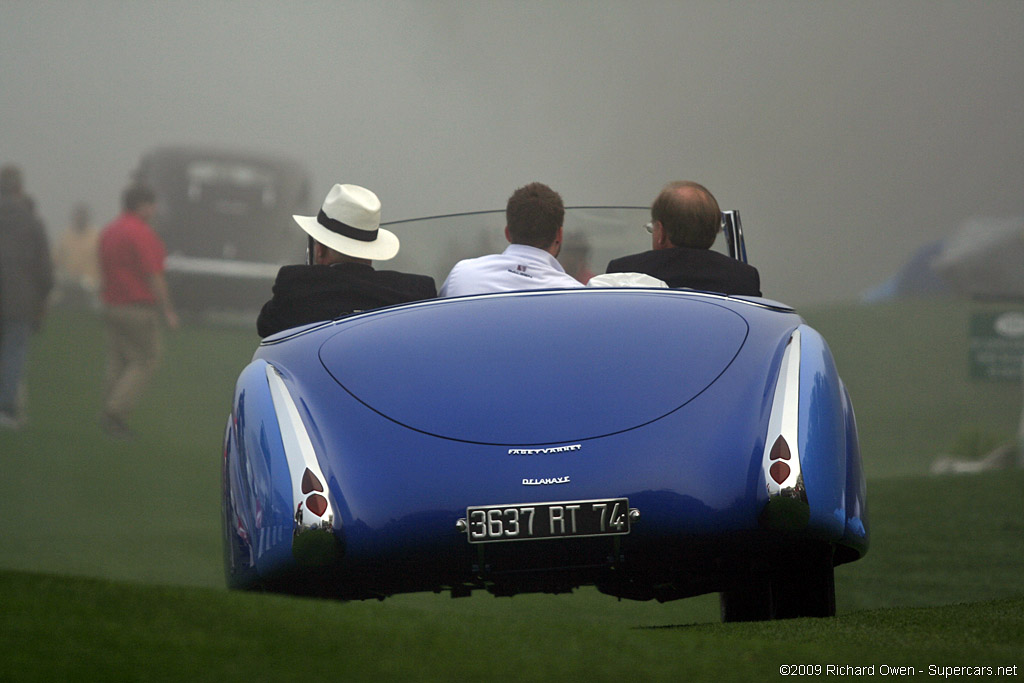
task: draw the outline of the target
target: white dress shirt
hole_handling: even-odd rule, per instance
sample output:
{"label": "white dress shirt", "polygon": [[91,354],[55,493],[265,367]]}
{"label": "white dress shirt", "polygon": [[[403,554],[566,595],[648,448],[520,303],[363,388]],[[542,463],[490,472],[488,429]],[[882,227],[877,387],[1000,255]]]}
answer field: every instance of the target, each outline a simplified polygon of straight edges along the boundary
{"label": "white dress shirt", "polygon": [[439,291],[439,296],[444,297],[534,289],[583,287],[582,283],[566,273],[557,259],[546,250],[519,244],[510,244],[503,253],[462,260],[455,265]]}

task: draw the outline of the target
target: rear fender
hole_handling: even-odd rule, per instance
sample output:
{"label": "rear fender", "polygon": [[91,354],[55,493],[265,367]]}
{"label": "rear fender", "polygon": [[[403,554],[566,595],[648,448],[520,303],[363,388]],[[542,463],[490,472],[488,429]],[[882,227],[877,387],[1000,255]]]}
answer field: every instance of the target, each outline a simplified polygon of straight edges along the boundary
{"label": "rear fender", "polygon": [[762,519],[768,527],[797,531],[805,529],[814,537],[837,543],[847,536],[848,518],[856,515],[864,496],[848,501],[851,484],[859,489],[861,485],[847,480],[851,474],[849,457],[858,458],[852,473],[859,477],[859,453],[850,453],[850,446],[856,444],[856,434],[845,389],[838,375],[830,350],[821,335],[806,325],[801,325],[791,335],[784,352],[773,400],[762,460],[763,480],[769,499]]}
{"label": "rear fender", "polygon": [[267,577],[305,560],[298,553],[303,549],[323,558],[324,542],[308,542],[312,536],[326,537],[328,550],[334,548],[341,522],[334,512],[336,508],[304,424],[283,373],[264,360],[257,359],[243,370],[237,382],[233,418],[233,427],[237,465],[227,468],[233,474],[228,482],[237,515],[250,540],[255,567],[261,576]]}
{"label": "rear fender", "polygon": [[847,452],[846,512],[846,531],[843,544],[853,552],[840,555],[837,559],[843,561],[855,559],[866,553],[869,543],[869,528],[865,479],[863,473],[855,415],[849,395],[844,386],[843,394],[846,420]]}
{"label": "rear fender", "polygon": [[810,524],[812,529],[825,534],[829,540],[839,540],[846,532],[847,442],[844,388],[836,369],[832,355],[823,337],[811,328],[801,325],[800,434],[803,473],[810,507]]}

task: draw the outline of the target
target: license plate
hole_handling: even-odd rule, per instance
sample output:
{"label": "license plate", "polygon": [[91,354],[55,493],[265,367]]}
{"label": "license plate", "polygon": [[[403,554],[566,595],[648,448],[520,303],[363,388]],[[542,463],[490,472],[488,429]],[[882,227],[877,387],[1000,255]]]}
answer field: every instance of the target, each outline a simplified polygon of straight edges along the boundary
{"label": "license plate", "polygon": [[630,530],[630,510],[627,498],[595,500],[467,507],[466,529],[469,542],[476,543],[573,537],[585,537],[628,534]]}

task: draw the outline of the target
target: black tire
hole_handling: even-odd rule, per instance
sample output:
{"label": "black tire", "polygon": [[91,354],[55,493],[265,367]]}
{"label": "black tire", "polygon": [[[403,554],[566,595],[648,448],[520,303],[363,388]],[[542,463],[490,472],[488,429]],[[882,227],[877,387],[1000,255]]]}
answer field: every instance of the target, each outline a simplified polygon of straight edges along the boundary
{"label": "black tire", "polygon": [[836,614],[834,572],[830,551],[827,557],[821,556],[791,567],[784,575],[777,576],[772,582],[772,596],[774,618],[778,619],[808,617],[832,617]]}
{"label": "black tire", "polygon": [[816,546],[805,549],[781,563],[775,571],[768,575],[755,575],[743,584],[731,587],[720,594],[722,622],[755,621],[807,617],[830,617],[835,615],[835,589],[832,550],[831,546]]}
{"label": "black tire", "polygon": [[769,577],[752,577],[747,584],[721,592],[720,596],[721,618],[724,623],[752,621],[764,621],[772,619],[772,598],[771,583]]}

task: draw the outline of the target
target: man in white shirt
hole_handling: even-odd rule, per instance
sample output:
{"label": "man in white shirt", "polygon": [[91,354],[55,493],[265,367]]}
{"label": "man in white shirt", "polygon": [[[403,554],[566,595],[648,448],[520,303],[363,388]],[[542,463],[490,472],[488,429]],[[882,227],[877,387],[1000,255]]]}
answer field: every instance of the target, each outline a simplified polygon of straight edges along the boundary
{"label": "man in white shirt", "polygon": [[440,297],[534,289],[583,287],[582,283],[566,273],[556,258],[561,249],[563,237],[564,206],[560,195],[542,183],[531,183],[515,191],[507,203],[505,236],[510,244],[503,253],[462,260],[454,266],[438,293]]}

